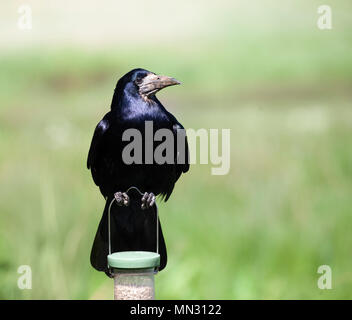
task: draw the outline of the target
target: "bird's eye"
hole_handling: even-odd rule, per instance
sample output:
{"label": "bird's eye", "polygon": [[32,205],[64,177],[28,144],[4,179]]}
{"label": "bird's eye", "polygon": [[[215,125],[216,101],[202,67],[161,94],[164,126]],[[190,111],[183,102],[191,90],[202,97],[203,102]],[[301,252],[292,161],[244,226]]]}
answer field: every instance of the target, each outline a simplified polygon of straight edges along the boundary
{"label": "bird's eye", "polygon": [[135,81],[136,84],[139,85],[142,83],[142,78],[141,77],[137,77]]}

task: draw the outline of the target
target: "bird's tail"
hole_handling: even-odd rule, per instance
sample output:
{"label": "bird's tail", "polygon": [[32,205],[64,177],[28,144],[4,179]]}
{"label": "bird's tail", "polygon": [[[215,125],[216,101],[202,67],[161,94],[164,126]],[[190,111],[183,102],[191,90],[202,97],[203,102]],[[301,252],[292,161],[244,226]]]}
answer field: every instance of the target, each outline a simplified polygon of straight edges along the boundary
{"label": "bird's tail", "polygon": [[[156,252],[156,211],[155,207],[144,210],[141,209],[141,197],[134,193],[130,193],[130,203],[128,207],[123,206],[119,206],[115,203],[112,203],[110,215],[111,241],[111,252],[130,251],[151,251]],[[90,260],[93,267],[99,271],[103,271],[108,273],[107,256],[109,253],[108,230],[108,209],[113,197],[113,196],[107,198],[103,214],[97,230],[91,252]],[[164,239],[159,219],[158,221],[159,228],[159,243],[160,265],[159,270],[162,270],[167,265],[167,253]]]}

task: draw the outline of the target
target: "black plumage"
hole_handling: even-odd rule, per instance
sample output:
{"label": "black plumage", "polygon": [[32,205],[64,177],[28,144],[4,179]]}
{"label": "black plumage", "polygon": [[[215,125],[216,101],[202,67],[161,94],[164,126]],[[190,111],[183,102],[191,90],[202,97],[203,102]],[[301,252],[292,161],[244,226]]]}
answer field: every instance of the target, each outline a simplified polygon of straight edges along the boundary
{"label": "black plumage", "polygon": [[[188,146],[186,140],[184,153],[186,161],[182,163],[177,163],[177,154],[175,150],[175,163],[157,164],[154,160],[151,165],[144,162],[145,134],[145,121],[153,121],[153,132],[161,128],[173,130],[176,147],[177,130],[183,128],[173,115],[165,109],[155,95],[157,91],[167,86],[179,84],[175,79],[163,76],[158,76],[153,73],[143,69],[134,69],[122,77],[117,83],[111,105],[111,109],[98,124],[95,130],[88,155],[87,166],[91,171],[93,179],[106,200],[104,211],[94,241],[91,254],[91,263],[95,269],[107,272],[108,236],[108,223],[107,219],[108,207],[116,192],[123,192],[133,185],[143,192],[153,193],[162,197],[166,201],[170,196],[177,180],[183,172],[187,172],[189,168],[188,157]],[[111,212],[111,234],[112,252],[136,250],[156,251],[156,217],[154,207],[141,210],[141,197],[138,192],[130,191],[130,206],[122,206],[112,205]],[[143,137],[143,164],[125,164],[122,158],[122,151],[128,142],[122,140],[122,135],[125,130],[131,128],[139,129]],[[159,252],[161,256],[160,271],[167,265],[167,255],[165,243],[159,221]],[[154,142],[154,151],[157,146],[162,142]]]}

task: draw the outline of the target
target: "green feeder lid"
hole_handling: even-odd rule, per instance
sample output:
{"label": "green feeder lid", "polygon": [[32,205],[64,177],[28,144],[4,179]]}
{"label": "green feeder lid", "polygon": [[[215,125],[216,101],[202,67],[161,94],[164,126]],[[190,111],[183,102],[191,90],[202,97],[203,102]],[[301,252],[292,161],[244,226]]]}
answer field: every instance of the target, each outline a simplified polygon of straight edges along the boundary
{"label": "green feeder lid", "polygon": [[158,253],[145,251],[121,251],[123,252],[118,252],[108,255],[108,263],[109,267],[121,269],[135,269],[154,268],[160,266],[160,256]]}

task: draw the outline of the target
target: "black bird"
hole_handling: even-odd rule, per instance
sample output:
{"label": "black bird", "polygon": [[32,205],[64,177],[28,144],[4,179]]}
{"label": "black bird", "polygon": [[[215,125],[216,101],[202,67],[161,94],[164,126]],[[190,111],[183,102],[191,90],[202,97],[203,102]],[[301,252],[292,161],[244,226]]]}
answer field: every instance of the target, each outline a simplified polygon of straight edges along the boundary
{"label": "black bird", "polygon": [[[145,139],[145,121],[153,121],[153,134],[159,129],[168,129],[172,131],[175,141],[175,146],[178,138],[177,131],[184,128],[171,113],[167,111],[154,94],[165,87],[180,84],[177,80],[166,76],[160,76],[141,68],[130,71],[117,81],[111,105],[111,109],[98,124],[95,130],[88,155],[87,166],[91,171],[94,182],[99,188],[106,201],[104,211],[94,241],[90,258],[92,266],[96,269],[110,275],[107,267],[108,243],[108,208],[115,195],[118,206],[115,202],[111,207],[111,252],[136,250],[151,251],[156,251],[156,217],[154,204],[155,196],[159,195],[166,201],[170,196],[176,182],[182,173],[189,170],[187,139],[185,140],[183,154],[185,161],[178,161],[181,152],[174,151],[174,163],[158,164],[155,160],[150,164],[146,163],[144,153],[146,145]],[[123,131],[132,128],[137,129],[141,132],[143,139],[143,164],[125,164],[122,158],[123,148],[130,142],[122,140]],[[159,271],[166,267],[167,260],[167,252],[159,220],[159,251],[161,258]],[[137,192],[131,191],[128,198],[125,191],[132,186],[136,187],[144,193],[143,197]],[[153,142],[153,152],[161,142]]]}

